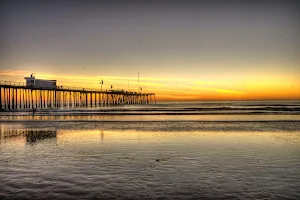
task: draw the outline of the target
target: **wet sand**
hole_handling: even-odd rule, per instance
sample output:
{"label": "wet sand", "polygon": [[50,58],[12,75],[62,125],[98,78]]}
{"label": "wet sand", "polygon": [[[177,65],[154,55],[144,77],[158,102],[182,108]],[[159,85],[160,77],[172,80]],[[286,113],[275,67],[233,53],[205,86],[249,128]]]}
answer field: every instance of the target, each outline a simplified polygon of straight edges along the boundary
{"label": "wet sand", "polygon": [[70,121],[42,121],[34,123],[30,121],[23,120],[18,122],[1,122],[0,153],[0,199],[7,199],[180,199],[297,199],[300,195],[300,125],[299,121],[267,121],[263,122],[251,121],[133,121]]}

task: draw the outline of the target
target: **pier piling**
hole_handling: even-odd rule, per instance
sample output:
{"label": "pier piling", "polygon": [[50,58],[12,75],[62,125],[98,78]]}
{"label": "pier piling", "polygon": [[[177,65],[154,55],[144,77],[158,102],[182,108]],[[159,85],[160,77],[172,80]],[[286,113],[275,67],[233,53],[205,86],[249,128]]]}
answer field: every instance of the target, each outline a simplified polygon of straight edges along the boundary
{"label": "pier piling", "polygon": [[80,107],[84,108],[91,107],[96,108],[106,106],[113,106],[129,104],[156,104],[155,93],[143,93],[131,92],[120,90],[114,90],[104,91],[102,90],[81,88],[57,86],[54,88],[48,88],[32,86],[26,86],[25,83],[6,81],[0,81],[0,111],[11,110],[21,110],[44,109],[57,108],[55,109],[64,108],[75,108]]}

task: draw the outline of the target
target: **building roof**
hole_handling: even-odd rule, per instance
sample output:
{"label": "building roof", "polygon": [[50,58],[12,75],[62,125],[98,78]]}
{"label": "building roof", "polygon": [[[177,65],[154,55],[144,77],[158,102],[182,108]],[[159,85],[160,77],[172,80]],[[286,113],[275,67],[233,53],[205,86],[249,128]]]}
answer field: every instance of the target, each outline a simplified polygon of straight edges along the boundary
{"label": "building roof", "polygon": [[53,80],[41,79],[37,79],[34,77],[25,77],[25,79],[33,79],[37,80],[50,81],[56,81],[58,80]]}

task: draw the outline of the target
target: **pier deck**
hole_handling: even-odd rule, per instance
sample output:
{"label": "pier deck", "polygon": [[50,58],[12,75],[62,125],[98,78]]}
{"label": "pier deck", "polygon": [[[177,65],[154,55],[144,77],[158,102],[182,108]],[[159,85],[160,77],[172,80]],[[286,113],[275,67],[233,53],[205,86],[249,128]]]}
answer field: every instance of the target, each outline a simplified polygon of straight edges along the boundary
{"label": "pier deck", "polygon": [[120,105],[139,104],[156,104],[155,93],[140,93],[121,90],[104,90],[85,88],[73,87],[57,86],[54,88],[28,86],[23,82],[0,81],[0,110],[3,111],[8,110],[33,109],[56,108],[72,108],[83,107],[87,108],[96,107]]}

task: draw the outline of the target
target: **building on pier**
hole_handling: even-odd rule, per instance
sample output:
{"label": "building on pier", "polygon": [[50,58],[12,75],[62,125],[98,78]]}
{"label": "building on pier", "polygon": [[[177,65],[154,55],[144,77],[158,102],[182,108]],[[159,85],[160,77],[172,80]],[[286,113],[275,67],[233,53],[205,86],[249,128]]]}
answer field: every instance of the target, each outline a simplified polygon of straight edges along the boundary
{"label": "building on pier", "polygon": [[25,77],[26,82],[26,86],[29,87],[35,87],[44,88],[55,89],[56,87],[56,80],[52,80],[36,79],[35,77],[32,73],[30,76],[31,77]]}

